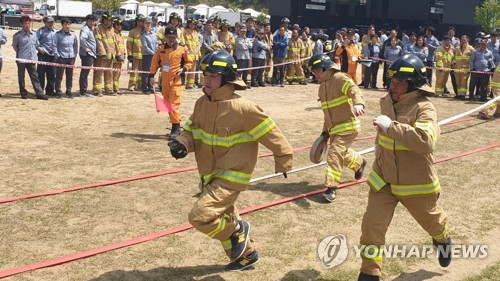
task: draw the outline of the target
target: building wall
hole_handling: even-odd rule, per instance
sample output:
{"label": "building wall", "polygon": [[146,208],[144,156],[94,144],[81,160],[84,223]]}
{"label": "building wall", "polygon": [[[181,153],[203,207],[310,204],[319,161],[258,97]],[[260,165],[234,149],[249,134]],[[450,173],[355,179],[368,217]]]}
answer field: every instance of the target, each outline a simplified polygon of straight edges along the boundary
{"label": "building wall", "polygon": [[445,4],[442,24],[467,25],[473,25],[475,24],[473,19],[475,14],[475,7],[480,5],[484,1],[476,0],[459,0],[461,1],[453,0],[445,0]]}

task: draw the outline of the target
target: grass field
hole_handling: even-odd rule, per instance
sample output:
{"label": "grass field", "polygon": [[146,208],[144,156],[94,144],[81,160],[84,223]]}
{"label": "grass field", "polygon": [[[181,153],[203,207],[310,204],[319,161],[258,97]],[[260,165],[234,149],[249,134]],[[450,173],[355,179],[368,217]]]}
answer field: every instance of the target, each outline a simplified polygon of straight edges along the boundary
{"label": "grass field", "polygon": [[[170,156],[165,135],[168,126],[167,115],[155,113],[153,97],[137,94],[89,99],[81,98],[43,101],[19,99],[15,63],[5,59],[2,74],[0,106],[0,198],[60,189],[195,165],[194,155],[176,161]],[[194,230],[190,230],[144,243],[69,263],[16,275],[5,280],[341,280],[355,280],[361,262],[350,252],[347,261],[332,270],[323,268],[316,255],[317,243],[326,236],[340,234],[346,235],[350,249],[359,242],[361,222],[367,201],[368,185],[362,184],[340,190],[334,204],[325,204],[319,195],[251,213],[243,217],[252,224],[252,235],[262,260],[254,269],[239,273],[227,273],[222,270],[227,261],[219,243]],[[51,196],[0,204],[0,271],[54,258],[156,232],[184,224],[198,192],[198,173],[194,171]],[[448,268],[440,268],[436,258],[414,259],[390,259],[385,263],[383,280],[498,280],[500,259],[499,190],[499,147],[439,164],[437,168],[443,190],[439,201],[449,216],[451,234],[456,244],[488,244],[488,257],[483,259],[455,259]],[[294,148],[312,144],[321,131],[323,118],[317,98],[318,85],[311,84],[306,86],[293,85],[282,88],[254,88],[239,94],[260,104],[273,118]],[[280,177],[252,184],[238,199],[240,209],[323,188],[324,166],[289,175],[288,180]],[[488,121],[474,120],[443,127],[435,155],[437,159],[499,142],[499,121],[494,119]],[[398,206],[387,236],[388,244],[430,244],[430,238],[411,217],[404,207]],[[368,112],[363,116],[361,137],[375,134],[372,119],[379,111],[378,101],[385,93],[381,90],[364,91]],[[476,107],[481,104],[447,99],[433,99],[440,120]],[[198,90],[185,92],[181,109],[184,120],[190,115],[194,102],[202,93]],[[272,157],[259,159],[254,178],[274,173]],[[310,165],[308,151],[295,153],[294,168]],[[373,139],[354,143],[356,151],[373,146]],[[8,45],[4,47],[4,57],[14,56],[12,49]],[[354,175],[346,169],[342,181],[351,181]],[[126,87],[128,76],[122,75],[121,86]],[[77,90],[78,69],[72,90]],[[366,158],[371,165],[373,154],[367,154]]]}

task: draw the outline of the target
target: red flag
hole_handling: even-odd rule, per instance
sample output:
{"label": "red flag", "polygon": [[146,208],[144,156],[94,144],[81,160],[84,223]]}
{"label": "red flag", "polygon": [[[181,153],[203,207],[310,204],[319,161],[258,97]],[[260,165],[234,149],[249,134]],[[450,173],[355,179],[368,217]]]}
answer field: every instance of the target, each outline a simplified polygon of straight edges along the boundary
{"label": "red flag", "polygon": [[160,97],[155,93],[154,95],[155,97],[156,111],[159,112],[169,112],[174,111],[174,109],[173,105],[169,102]]}

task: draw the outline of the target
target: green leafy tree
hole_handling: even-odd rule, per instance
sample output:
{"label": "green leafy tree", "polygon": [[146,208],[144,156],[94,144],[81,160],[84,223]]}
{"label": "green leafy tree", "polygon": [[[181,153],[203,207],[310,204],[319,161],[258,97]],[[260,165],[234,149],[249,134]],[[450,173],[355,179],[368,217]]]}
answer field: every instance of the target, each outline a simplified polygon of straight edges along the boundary
{"label": "green leafy tree", "polygon": [[475,15],[474,20],[477,24],[481,26],[484,32],[488,33],[492,32],[496,28],[500,27],[500,0],[486,0],[483,4],[475,9]]}

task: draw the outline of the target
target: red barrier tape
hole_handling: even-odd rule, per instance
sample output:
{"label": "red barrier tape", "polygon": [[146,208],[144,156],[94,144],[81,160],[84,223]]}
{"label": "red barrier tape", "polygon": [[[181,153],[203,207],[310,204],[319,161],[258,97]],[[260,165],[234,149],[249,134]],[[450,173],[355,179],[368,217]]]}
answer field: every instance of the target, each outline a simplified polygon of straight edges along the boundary
{"label": "red barrier tape", "polygon": [[[435,67],[425,66],[426,69],[441,70],[458,72],[459,74],[460,72],[467,73],[473,73],[488,74],[492,75],[495,73],[493,72],[475,71],[466,70],[460,69],[456,69],[441,67]],[[370,57],[369,59],[385,62],[390,63],[394,62],[393,61],[385,59],[374,57]]]}
{"label": "red barrier tape", "polygon": [[[159,238],[188,230],[193,227],[189,224],[182,225],[159,232],[138,237],[125,241],[109,245],[103,246],[89,250],[41,262],[31,264],[0,272],[0,279],[33,270],[59,265],[73,261],[86,258],[106,252],[119,249],[146,242]],[[285,198],[275,201],[257,206],[247,208],[240,211],[241,215],[246,214],[278,205],[304,198],[324,192],[327,189],[323,188],[322,189],[303,194]],[[466,152],[440,159],[435,161],[435,163],[439,163],[466,156],[473,154],[496,147],[500,146],[500,142],[494,144]],[[346,183],[341,185],[340,188],[360,184],[366,182],[366,178],[360,180]]]}
{"label": "red barrier tape", "polygon": [[[0,203],[1,204],[22,200],[35,198],[61,194],[81,190],[112,185],[146,179],[185,172],[196,170],[198,166],[191,166],[183,168],[175,169],[149,174],[142,175],[120,179],[104,182],[80,186],[63,189],[23,195],[13,197],[1,198]],[[477,119],[476,117],[471,117],[454,121],[445,125],[449,125],[464,122]],[[311,145],[295,148],[293,152],[298,152],[306,150],[311,148]],[[359,141],[372,139],[376,137],[376,135],[371,135],[364,137],[357,138],[354,140]],[[268,153],[260,155],[259,154],[259,158],[269,157],[273,155],[272,153]]]}

